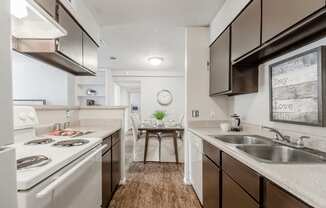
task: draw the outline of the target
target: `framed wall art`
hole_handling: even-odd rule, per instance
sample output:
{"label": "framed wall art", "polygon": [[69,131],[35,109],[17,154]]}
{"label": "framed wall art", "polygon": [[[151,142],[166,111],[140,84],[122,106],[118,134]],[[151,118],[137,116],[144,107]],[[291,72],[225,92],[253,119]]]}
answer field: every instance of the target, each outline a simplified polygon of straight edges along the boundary
{"label": "framed wall art", "polygon": [[326,90],[323,86],[325,86],[325,62],[326,58],[325,47],[323,46],[305,52],[270,65],[270,120],[272,121],[289,123],[316,126],[325,126],[325,110],[324,101]]}

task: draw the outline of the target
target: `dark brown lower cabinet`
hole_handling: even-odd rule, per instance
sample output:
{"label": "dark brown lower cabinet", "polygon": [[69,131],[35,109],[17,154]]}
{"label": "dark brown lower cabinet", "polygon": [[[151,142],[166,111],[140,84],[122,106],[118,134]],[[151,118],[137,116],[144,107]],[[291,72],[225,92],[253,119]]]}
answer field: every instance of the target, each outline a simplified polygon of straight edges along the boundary
{"label": "dark brown lower cabinet", "polygon": [[121,150],[121,144],[119,140],[117,143],[113,144],[112,149],[112,191],[114,192],[117,188],[119,185],[119,184],[121,177],[121,164],[120,166],[121,160],[121,153],[120,148]]}
{"label": "dark brown lower cabinet", "polygon": [[268,181],[266,183],[266,191],[265,193],[266,197],[265,204],[264,208],[309,208],[311,207],[302,202],[301,201],[285,191],[274,184]]}
{"label": "dark brown lower cabinet", "polygon": [[257,202],[249,195],[235,182],[226,174],[222,171],[223,172],[222,177],[222,208],[259,208],[259,206]]}
{"label": "dark brown lower cabinet", "polygon": [[110,148],[109,150],[104,153],[102,157],[102,206],[103,208],[107,208],[111,200],[112,196],[111,184],[112,182],[111,175],[112,169],[111,171],[112,160],[111,153],[112,153]]}
{"label": "dark brown lower cabinet", "polygon": [[203,207],[206,208],[219,208],[220,206],[220,170],[218,166],[210,160],[207,156],[203,155]]}
{"label": "dark brown lower cabinet", "polygon": [[120,152],[121,154],[120,135],[120,130],[112,135],[104,139],[103,140],[102,145],[107,145],[107,149],[106,147],[102,152],[102,208],[107,208],[109,205],[114,193],[118,186],[120,181],[121,175],[120,167],[121,159]]}
{"label": "dark brown lower cabinet", "polygon": [[261,185],[262,181],[260,175],[242,163],[230,156],[224,153],[222,153],[222,168],[225,173],[230,177],[250,195],[258,202],[262,202],[261,193]]}

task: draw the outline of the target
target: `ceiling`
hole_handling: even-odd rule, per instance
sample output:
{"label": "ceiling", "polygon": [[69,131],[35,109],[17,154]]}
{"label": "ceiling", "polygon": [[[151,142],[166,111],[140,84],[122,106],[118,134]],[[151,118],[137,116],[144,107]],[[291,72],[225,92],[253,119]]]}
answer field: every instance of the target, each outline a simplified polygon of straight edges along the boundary
{"label": "ceiling", "polygon": [[[93,15],[101,26],[101,39],[105,42],[105,46],[99,50],[100,56],[99,62],[100,67],[107,67],[114,70],[160,70],[177,71],[184,70],[185,36],[185,32],[184,28],[187,26],[207,26],[216,14],[226,0],[125,0],[84,0],[85,4],[89,7]],[[146,60],[151,56],[159,56],[165,58],[163,63],[160,67],[151,66]],[[110,60],[111,56],[117,57],[115,61]]]}
{"label": "ceiling", "polygon": [[[133,70],[158,70],[177,71],[184,70],[185,32],[184,28],[176,27],[156,28],[145,26],[134,25],[130,26],[110,27],[106,27],[102,30],[105,35],[101,38],[106,42],[106,47],[100,49],[99,58],[99,65],[102,67],[108,67],[114,70],[122,70],[126,71]],[[165,58],[163,62],[160,66],[153,66],[148,63],[148,57],[157,56]],[[117,57],[117,60],[110,60],[111,56]]]}

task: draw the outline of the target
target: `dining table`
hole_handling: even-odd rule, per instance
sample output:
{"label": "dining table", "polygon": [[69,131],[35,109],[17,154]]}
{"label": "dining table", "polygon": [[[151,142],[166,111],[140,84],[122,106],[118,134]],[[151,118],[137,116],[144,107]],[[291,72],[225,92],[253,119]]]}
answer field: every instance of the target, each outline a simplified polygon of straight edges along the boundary
{"label": "dining table", "polygon": [[144,159],[144,165],[146,162],[148,148],[148,144],[150,136],[151,135],[155,135],[158,137],[159,141],[159,158],[161,155],[161,143],[162,137],[166,137],[163,135],[167,135],[173,138],[173,142],[175,154],[175,159],[176,163],[179,163],[178,151],[178,147],[177,142],[179,136],[182,138],[184,132],[184,128],[181,124],[171,125],[162,124],[164,125],[148,124],[143,124],[137,129],[141,132],[146,132],[145,134],[145,138]]}

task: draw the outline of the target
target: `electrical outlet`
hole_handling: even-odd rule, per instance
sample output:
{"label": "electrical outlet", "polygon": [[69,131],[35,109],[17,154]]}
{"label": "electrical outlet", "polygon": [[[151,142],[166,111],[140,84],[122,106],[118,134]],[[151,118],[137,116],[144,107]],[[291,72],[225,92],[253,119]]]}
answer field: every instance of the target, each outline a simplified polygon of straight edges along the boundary
{"label": "electrical outlet", "polygon": [[199,110],[192,110],[192,117],[194,118],[198,118],[200,115]]}

